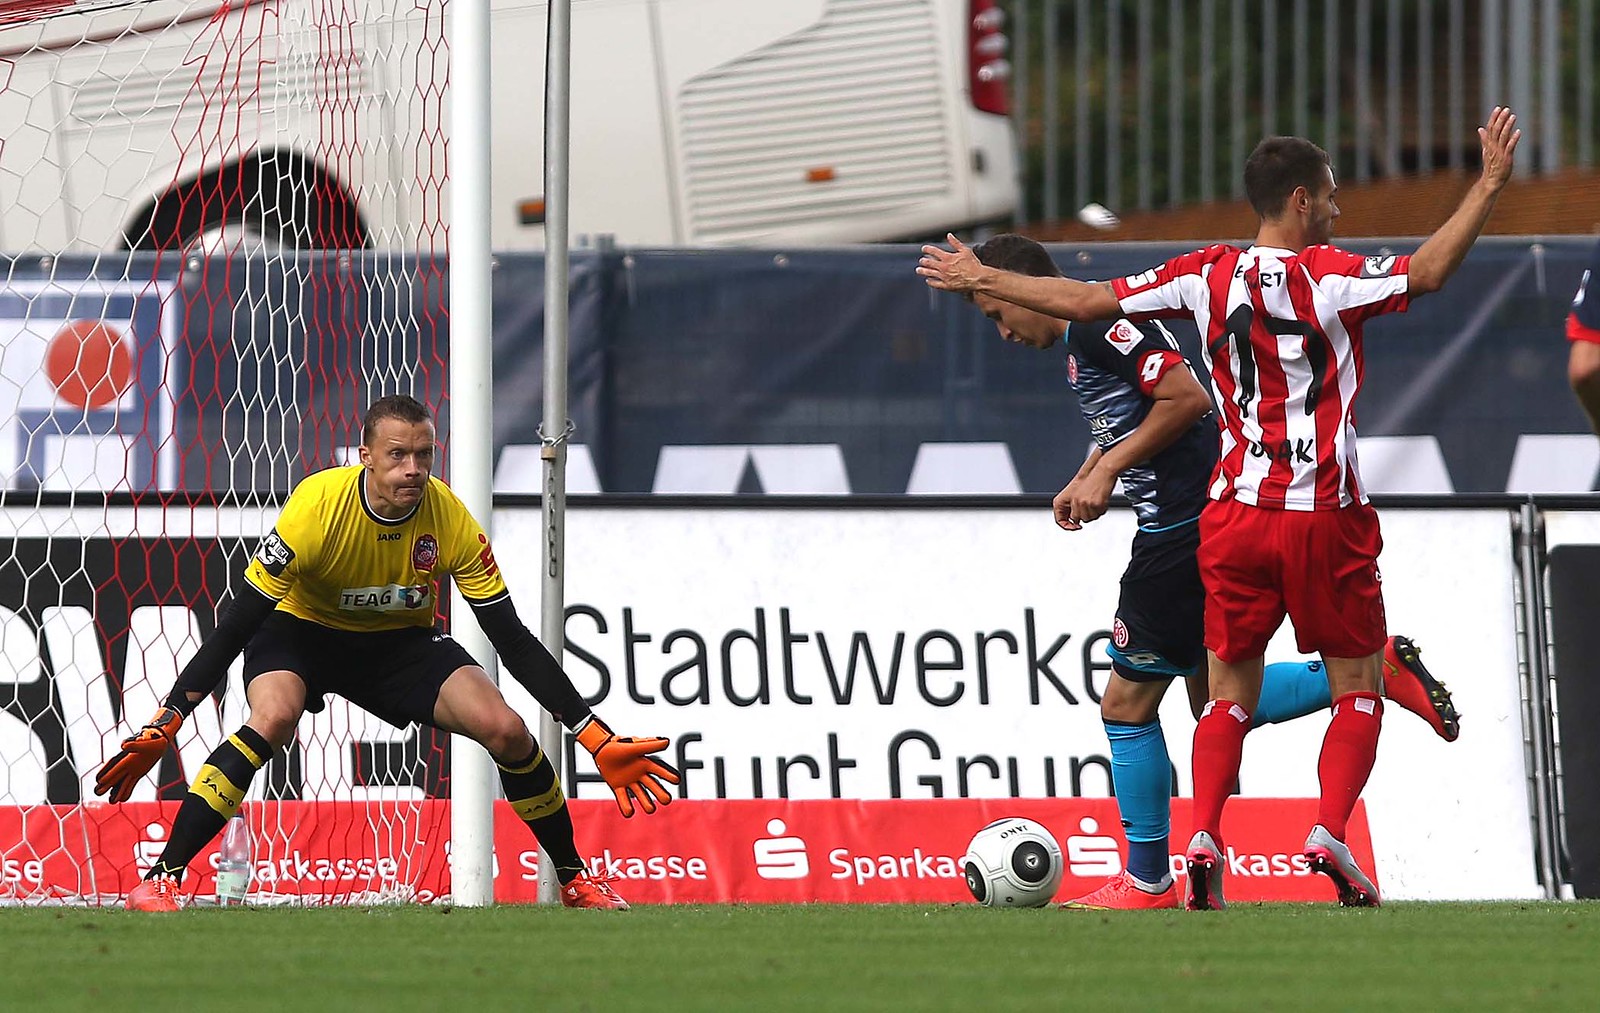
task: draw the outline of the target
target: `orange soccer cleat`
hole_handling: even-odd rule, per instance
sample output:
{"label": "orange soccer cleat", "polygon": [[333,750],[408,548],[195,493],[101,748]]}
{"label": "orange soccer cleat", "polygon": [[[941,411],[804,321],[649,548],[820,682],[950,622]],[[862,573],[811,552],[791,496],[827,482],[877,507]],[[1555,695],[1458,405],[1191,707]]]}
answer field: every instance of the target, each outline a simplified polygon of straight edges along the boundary
{"label": "orange soccer cleat", "polygon": [[1137,886],[1130,874],[1124,871],[1093,892],[1062,904],[1062,908],[1090,910],[1143,910],[1176,909],[1181,907],[1175,883],[1169,879],[1166,889],[1158,893],[1152,893]]}
{"label": "orange soccer cleat", "polygon": [[1450,692],[1421,662],[1419,650],[1411,640],[1402,635],[1388,638],[1383,653],[1383,682],[1384,696],[1422,718],[1447,742],[1456,740],[1460,733],[1460,717],[1454,706]]}
{"label": "orange soccer cleat", "polygon": [[562,887],[560,893],[562,905],[571,908],[584,908],[608,910],[628,910],[629,906],[610,885],[610,877],[592,876],[585,870],[579,873],[574,879]]}
{"label": "orange soccer cleat", "polygon": [[177,881],[169,876],[158,876],[142,881],[131,890],[126,899],[125,906],[128,911],[159,912],[175,912],[182,909],[179,903],[180,887]]}

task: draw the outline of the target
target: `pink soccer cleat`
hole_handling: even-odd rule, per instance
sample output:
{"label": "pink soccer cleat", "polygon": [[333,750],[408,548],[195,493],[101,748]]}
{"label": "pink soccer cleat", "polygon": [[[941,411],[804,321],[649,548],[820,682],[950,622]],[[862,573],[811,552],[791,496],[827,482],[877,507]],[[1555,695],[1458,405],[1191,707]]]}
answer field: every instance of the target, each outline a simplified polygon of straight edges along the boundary
{"label": "pink soccer cleat", "polygon": [[1348,907],[1378,907],[1381,903],[1377,887],[1360,869],[1347,846],[1319,824],[1313,827],[1305,843],[1304,854],[1313,871],[1328,875],[1336,887],[1340,905]]}
{"label": "pink soccer cleat", "polygon": [[1089,910],[1143,910],[1176,909],[1181,908],[1175,883],[1169,881],[1166,889],[1158,893],[1152,893],[1138,886],[1129,873],[1125,871],[1090,893],[1062,904],[1062,908]]}
{"label": "pink soccer cleat", "polygon": [[1206,831],[1198,831],[1192,838],[1186,853],[1188,884],[1185,906],[1188,910],[1222,910],[1227,906],[1223,896],[1223,853],[1217,842]]}

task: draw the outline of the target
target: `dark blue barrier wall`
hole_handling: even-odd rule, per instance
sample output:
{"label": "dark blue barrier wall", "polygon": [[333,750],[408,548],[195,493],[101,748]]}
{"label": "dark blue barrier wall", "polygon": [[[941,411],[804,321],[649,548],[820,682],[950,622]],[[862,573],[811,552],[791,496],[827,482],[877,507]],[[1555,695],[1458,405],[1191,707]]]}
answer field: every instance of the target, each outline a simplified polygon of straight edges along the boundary
{"label": "dark blue barrier wall", "polygon": [[[832,443],[842,447],[853,492],[904,492],[918,445],[932,441],[1001,441],[1008,446],[1024,491],[1053,493],[1073,473],[1090,442],[1065,383],[1063,355],[1003,343],[973,306],[954,296],[930,292],[914,274],[915,247],[891,247],[777,254],[636,252],[625,258],[607,306],[606,351],[613,383],[606,395],[608,430],[593,444],[604,490],[649,491],[661,444]],[[1586,432],[1585,422],[1566,386],[1562,322],[1591,245],[1586,239],[1551,242],[1483,240],[1444,291],[1368,327],[1366,385],[1358,410],[1360,432],[1373,436],[1435,436],[1457,492],[1502,492],[1519,435]],[[1190,247],[1131,244],[1051,248],[1065,273],[1085,280],[1135,273]],[[1411,252],[1415,243],[1350,243],[1358,252]],[[1176,327],[1193,359],[1198,348],[1192,324]]]}
{"label": "dark blue barrier wall", "polygon": [[[570,396],[577,443],[587,446],[603,491],[625,493],[652,491],[662,446],[824,444],[840,448],[851,492],[904,492],[920,446],[940,442],[1004,444],[1023,492],[1054,493],[1080,464],[1090,440],[1065,384],[1063,355],[1005,344],[970,303],[926,288],[914,273],[916,247],[885,246],[803,251],[575,251],[572,263]],[[259,262],[137,260],[127,276],[164,289],[163,304],[178,328],[171,372],[180,486],[191,489],[276,489],[338,458],[338,448],[356,443],[360,408],[377,394],[403,389],[443,405],[449,367],[446,265],[369,253]],[[1520,436],[1587,432],[1566,384],[1562,322],[1592,242],[1583,239],[1525,240],[1482,240],[1444,291],[1368,327],[1366,386],[1357,410],[1363,436],[1434,436],[1456,492],[1503,492]],[[494,416],[498,445],[536,443],[541,410],[543,307],[542,256],[500,255],[494,279]],[[1131,274],[1187,249],[1189,245],[1106,244],[1051,248],[1066,274],[1086,280]],[[87,294],[81,315],[94,316],[95,262],[17,260],[12,279],[47,279]],[[1350,243],[1358,252],[1410,252],[1416,243]],[[749,470],[737,488],[761,492],[759,476]],[[1195,351],[1193,326],[1179,325],[1180,337]]]}

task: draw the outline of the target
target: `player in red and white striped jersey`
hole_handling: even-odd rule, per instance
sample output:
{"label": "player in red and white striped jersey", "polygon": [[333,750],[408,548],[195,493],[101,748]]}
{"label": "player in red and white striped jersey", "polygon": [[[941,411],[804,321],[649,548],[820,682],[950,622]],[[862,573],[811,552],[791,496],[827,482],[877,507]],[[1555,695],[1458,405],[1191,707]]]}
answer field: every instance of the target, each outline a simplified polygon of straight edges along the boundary
{"label": "player in red and white striped jersey", "polygon": [[1378,890],[1356,865],[1343,841],[1348,818],[1373,766],[1381,718],[1381,654],[1387,631],[1376,560],[1382,544],[1377,520],[1358,477],[1353,408],[1363,374],[1362,324],[1373,315],[1405,309],[1410,299],[1442,288],[1479,235],[1511,171],[1519,134],[1510,110],[1497,107],[1480,130],[1483,170],[1452,216],[1409,257],[1363,258],[1327,245],[1338,213],[1335,181],[1327,154],[1304,138],[1266,138],[1245,163],[1245,190],[1259,218],[1258,237],[1248,250],[1218,245],[1175,258],[1142,274],[1105,284],[1014,274],[985,267],[952,235],[951,250],[926,245],[917,270],[932,288],[988,296],[1071,321],[1193,315],[1199,325],[1222,430],[1222,446],[1200,527],[1210,701],[1196,728],[1193,754],[1196,833],[1189,846],[1189,908],[1220,907],[1225,850],[1220,829],[1222,810],[1239,771],[1243,740],[1259,697],[1265,647],[1287,614],[1302,651],[1322,654],[1335,704],[1319,762],[1322,803],[1303,853],[1313,866],[1333,878],[1342,904],[1378,904]]}
{"label": "player in red and white striped jersey", "polygon": [[1577,291],[1566,324],[1566,332],[1570,343],[1569,366],[1569,380],[1596,433],[1600,435],[1600,244],[1596,244]]}
{"label": "player in red and white striped jersey", "polygon": [[[1175,258],[1153,271],[1111,282],[1125,312],[1138,318],[1193,314],[1200,326],[1222,428],[1221,456],[1210,493],[1213,500],[1233,498],[1249,505],[1290,510],[1336,509],[1367,501],[1356,470],[1353,405],[1362,378],[1361,327],[1370,316],[1404,310],[1410,301],[1409,256],[1362,257],[1322,243],[1302,250],[1256,245],[1247,250],[1221,244]],[[1333,210],[1331,175],[1326,205]]]}

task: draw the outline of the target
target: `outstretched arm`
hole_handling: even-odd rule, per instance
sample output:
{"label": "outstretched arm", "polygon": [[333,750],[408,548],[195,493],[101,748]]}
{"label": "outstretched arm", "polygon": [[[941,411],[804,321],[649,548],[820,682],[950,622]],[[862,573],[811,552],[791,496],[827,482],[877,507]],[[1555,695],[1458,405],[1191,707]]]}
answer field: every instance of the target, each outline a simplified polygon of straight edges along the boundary
{"label": "outstretched arm", "polygon": [[1515,128],[1516,117],[1507,107],[1495,107],[1486,126],[1478,128],[1482,151],[1483,168],[1480,177],[1470,188],[1455,212],[1412,256],[1409,269],[1409,293],[1412,298],[1439,290],[1458,267],[1481,232],[1501,191],[1512,174],[1514,151],[1522,133]]}
{"label": "outstretched arm", "polygon": [[97,772],[94,794],[107,795],[113,804],[129,799],[136,785],[175,743],[175,737],[186,716],[220,683],[228,667],[278,603],[247,581],[219,617],[217,627],[182,670],[163,707],[139,731],[123,740],[118,753],[107,760]]}
{"label": "outstretched arm", "polygon": [[221,611],[216,628],[182,670],[166,702],[167,706],[186,716],[221,682],[229,666],[276,607],[277,602],[246,580],[231,602]]}
{"label": "outstretched arm", "polygon": [[981,293],[1061,319],[1079,321],[1110,319],[1121,315],[1122,311],[1109,283],[1089,283],[1061,277],[1032,276],[988,267],[981,263],[970,249],[952,234],[946,237],[952,249],[946,250],[936,245],[924,245],[917,272],[931,288],[969,295]]}
{"label": "outstretched arm", "polygon": [[666,737],[639,738],[617,736],[588,706],[557,662],[520,619],[508,594],[487,604],[471,603],[479,622],[507,669],[544,708],[575,733],[578,742],[592,754],[598,771],[612,789],[623,817],[632,817],[636,804],[648,814],[671,802],[671,795],[662,782],[678,784],[682,777],[676,770],[653,755],[670,745]]}
{"label": "outstretched arm", "polygon": [[593,712],[552,655],[522,622],[508,594],[490,603],[480,604],[469,600],[479,624],[508,671],[535,699],[548,712],[569,729],[576,730]]}

